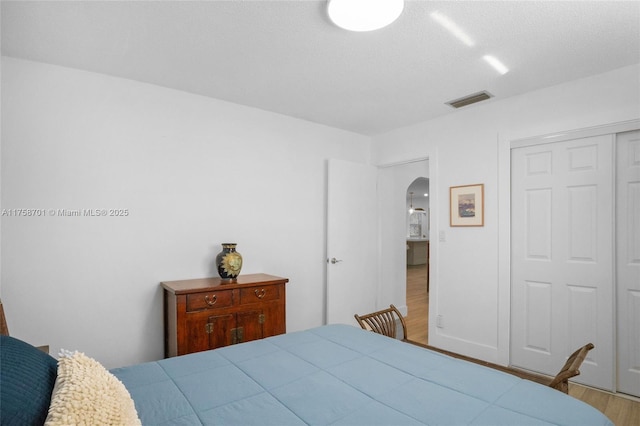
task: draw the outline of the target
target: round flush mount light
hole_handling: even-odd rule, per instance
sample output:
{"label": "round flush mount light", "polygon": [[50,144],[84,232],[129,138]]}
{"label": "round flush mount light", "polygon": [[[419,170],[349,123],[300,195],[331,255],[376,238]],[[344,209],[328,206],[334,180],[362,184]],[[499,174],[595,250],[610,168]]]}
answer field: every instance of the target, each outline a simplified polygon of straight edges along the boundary
{"label": "round flush mount light", "polygon": [[403,10],[404,6],[404,0],[328,0],[328,4],[327,8],[330,19],[338,26],[346,30],[363,32],[364,31],[370,31],[382,28],[392,23],[399,17]]}

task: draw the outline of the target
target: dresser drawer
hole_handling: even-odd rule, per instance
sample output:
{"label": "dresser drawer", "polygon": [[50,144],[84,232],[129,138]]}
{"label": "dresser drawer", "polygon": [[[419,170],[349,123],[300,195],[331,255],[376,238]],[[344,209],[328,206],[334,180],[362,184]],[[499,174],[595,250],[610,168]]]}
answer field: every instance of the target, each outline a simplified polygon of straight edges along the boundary
{"label": "dresser drawer", "polygon": [[261,286],[246,288],[242,288],[240,291],[240,304],[244,304],[255,303],[259,302],[264,301],[276,300],[280,298],[280,285],[270,285],[262,287]]}
{"label": "dresser drawer", "polygon": [[213,309],[229,307],[233,305],[233,290],[226,290],[222,291],[190,294],[186,295],[186,311],[196,311],[208,309]]}

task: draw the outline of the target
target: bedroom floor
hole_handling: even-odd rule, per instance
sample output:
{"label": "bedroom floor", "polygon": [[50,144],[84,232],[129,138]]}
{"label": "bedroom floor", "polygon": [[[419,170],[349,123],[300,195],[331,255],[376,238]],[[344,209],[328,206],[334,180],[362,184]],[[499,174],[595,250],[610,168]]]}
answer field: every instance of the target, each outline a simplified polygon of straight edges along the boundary
{"label": "bedroom floor", "polygon": [[[407,266],[407,303],[409,314],[405,319],[407,324],[408,333],[408,339],[424,345],[428,344],[428,311],[429,295],[427,291],[427,268],[425,264],[416,266]],[[635,426],[640,425],[640,398],[624,397],[575,384],[570,384],[569,395],[588,403],[602,412],[617,426]]]}

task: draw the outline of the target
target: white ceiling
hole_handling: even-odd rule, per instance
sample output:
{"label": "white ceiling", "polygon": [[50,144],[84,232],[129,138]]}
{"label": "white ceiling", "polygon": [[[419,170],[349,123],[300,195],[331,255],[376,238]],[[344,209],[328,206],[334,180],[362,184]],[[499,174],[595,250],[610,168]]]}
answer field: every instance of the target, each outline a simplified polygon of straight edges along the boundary
{"label": "white ceiling", "polygon": [[414,200],[420,197],[424,197],[424,194],[429,194],[429,179],[427,178],[421,177],[414,180],[409,186],[407,190],[407,194],[406,196],[407,200],[411,200],[411,192],[413,192],[413,198]]}
{"label": "white ceiling", "polygon": [[[499,99],[640,62],[640,2],[586,1],[407,1],[402,16],[389,27],[369,33],[348,32],[332,25],[326,15],[326,1],[303,0],[293,1],[68,1],[2,1],[1,15],[2,54],[127,78],[260,108],[367,135],[374,135],[453,112],[445,102],[486,89]],[[429,17],[435,9],[457,23],[476,43],[474,47],[466,47]],[[481,59],[486,53],[497,56],[511,71],[502,77]]]}

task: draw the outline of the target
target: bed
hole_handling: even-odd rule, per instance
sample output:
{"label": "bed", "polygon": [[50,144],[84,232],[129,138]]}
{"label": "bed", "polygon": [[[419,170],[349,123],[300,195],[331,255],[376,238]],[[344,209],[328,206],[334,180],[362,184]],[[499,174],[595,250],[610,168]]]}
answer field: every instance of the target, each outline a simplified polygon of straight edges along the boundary
{"label": "bed", "polygon": [[410,425],[613,425],[604,415],[594,408],[561,392],[518,377],[347,325],[328,325],[218,349],[110,370],[111,374],[120,380],[135,403],[135,408],[142,424],[155,425]]}

